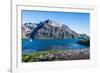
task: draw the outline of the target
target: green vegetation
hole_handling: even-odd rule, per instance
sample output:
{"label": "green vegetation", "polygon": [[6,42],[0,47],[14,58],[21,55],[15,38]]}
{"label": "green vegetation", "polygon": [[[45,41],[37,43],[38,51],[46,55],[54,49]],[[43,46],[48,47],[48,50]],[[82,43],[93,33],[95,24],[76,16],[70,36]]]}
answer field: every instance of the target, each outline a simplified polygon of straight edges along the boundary
{"label": "green vegetation", "polygon": [[90,39],[82,39],[84,40],[80,40],[78,43],[89,47],[90,45]]}
{"label": "green vegetation", "polygon": [[57,61],[64,60],[75,60],[79,59],[77,60],[82,59],[89,59],[89,49],[85,49],[83,50],[79,50],[81,51],[77,50],[76,51],[74,50],[65,50],[67,51],[63,50],[52,50],[44,51],[34,52],[30,54],[22,54],[22,62],[33,62],[46,61],[55,61],[59,60]]}

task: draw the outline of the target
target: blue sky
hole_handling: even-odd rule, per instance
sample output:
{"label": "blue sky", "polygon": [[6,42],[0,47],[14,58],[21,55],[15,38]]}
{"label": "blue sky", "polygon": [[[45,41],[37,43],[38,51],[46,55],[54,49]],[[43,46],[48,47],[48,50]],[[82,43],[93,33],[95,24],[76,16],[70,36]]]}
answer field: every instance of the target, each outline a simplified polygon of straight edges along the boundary
{"label": "blue sky", "polygon": [[88,13],[81,13],[77,12],[79,13],[73,12],[52,12],[48,11],[50,12],[46,11],[41,11],[27,10],[22,10],[22,21],[23,25],[25,23],[30,23],[28,22],[35,23],[39,23],[40,21],[44,21],[48,19],[50,19],[59,23],[67,25],[67,26],[76,32],[82,34],[84,33],[89,35],[89,31],[90,19],[90,14]]}

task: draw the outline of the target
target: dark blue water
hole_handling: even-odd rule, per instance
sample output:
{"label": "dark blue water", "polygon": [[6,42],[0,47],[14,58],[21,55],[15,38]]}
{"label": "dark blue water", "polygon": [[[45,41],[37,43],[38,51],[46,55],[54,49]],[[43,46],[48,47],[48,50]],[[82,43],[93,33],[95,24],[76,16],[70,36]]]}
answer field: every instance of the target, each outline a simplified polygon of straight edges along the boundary
{"label": "dark blue water", "polygon": [[62,50],[71,49],[81,49],[86,48],[88,47],[77,43],[79,40],[80,39],[68,39],[54,40],[49,40],[51,39],[43,40],[33,40],[31,41],[27,39],[23,39],[22,42],[22,51],[24,52],[28,52],[39,51],[43,51],[53,49],[62,49],[60,50],[64,49]]}

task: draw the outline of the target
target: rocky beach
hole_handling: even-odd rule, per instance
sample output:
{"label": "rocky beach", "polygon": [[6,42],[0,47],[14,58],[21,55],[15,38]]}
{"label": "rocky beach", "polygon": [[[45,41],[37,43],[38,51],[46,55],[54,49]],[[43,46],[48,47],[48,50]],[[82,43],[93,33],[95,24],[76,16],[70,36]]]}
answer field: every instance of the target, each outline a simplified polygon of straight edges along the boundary
{"label": "rocky beach", "polygon": [[89,59],[90,59],[90,49],[88,48],[84,48],[86,49],[81,49],[67,50],[50,50],[46,51],[34,52],[30,54],[23,54],[22,57],[22,62],[33,62],[46,61],[55,61],[68,60],[80,60],[84,59],[82,60]]}

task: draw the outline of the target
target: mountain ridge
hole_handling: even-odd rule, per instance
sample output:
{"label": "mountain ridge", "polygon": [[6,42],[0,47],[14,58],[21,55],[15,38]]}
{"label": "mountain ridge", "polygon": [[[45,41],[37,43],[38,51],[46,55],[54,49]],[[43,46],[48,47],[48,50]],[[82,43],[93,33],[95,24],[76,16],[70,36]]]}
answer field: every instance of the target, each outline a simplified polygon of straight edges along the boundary
{"label": "mountain ridge", "polygon": [[[66,25],[55,22],[57,21],[53,21],[49,19],[42,22],[38,23],[26,23],[22,25],[22,34],[25,34],[21,36],[24,38],[35,39],[59,39],[74,38],[78,38],[80,35],[74,31],[72,30]],[[23,29],[24,27],[24,31]],[[26,25],[28,26],[25,26]]]}

